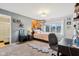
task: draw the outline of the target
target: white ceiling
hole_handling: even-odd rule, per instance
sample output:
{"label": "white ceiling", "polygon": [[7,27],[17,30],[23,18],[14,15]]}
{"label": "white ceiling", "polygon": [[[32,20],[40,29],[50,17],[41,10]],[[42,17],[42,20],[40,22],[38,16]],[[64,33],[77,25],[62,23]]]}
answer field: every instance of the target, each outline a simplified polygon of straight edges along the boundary
{"label": "white ceiling", "polygon": [[[46,19],[53,18],[66,16],[72,14],[74,9],[74,3],[0,3],[0,8],[5,9],[9,11],[17,13],[25,16],[30,17],[34,19],[34,18],[37,19]],[[46,17],[42,17],[37,13],[41,10],[44,10],[42,9],[46,10],[50,11],[49,12],[47,16]]]}

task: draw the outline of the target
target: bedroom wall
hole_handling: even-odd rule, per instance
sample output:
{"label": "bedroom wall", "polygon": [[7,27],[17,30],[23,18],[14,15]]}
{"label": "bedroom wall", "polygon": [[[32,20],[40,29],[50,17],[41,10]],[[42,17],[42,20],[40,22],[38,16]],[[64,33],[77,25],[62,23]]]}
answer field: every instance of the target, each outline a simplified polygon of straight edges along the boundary
{"label": "bedroom wall", "polygon": [[25,16],[14,13],[3,9],[0,9],[0,14],[2,14],[11,16],[11,25],[12,29],[11,27],[12,31],[12,35],[11,33],[12,38],[12,42],[14,42],[18,41],[17,36],[18,38],[18,32],[17,34],[18,29],[17,31],[18,27],[16,23],[13,23],[13,19],[18,20],[22,20],[20,21],[24,24],[25,32],[26,36],[27,35],[27,31],[30,27],[31,29],[31,23],[32,19],[28,17],[25,17]]}
{"label": "bedroom wall", "polygon": [[[59,18],[46,20],[46,23],[49,24],[63,24],[63,29],[62,30],[64,38],[72,39],[73,35],[73,15],[69,15],[67,16],[61,17]],[[67,22],[71,22],[70,26],[69,24],[68,26]],[[71,20],[68,19],[69,17],[70,19]]]}

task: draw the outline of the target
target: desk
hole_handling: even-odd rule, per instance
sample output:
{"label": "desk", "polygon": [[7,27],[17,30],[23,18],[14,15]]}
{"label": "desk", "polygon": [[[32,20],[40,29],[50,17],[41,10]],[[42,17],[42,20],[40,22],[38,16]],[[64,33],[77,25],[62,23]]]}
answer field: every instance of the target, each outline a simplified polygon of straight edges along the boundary
{"label": "desk", "polygon": [[74,48],[70,47],[72,46],[72,41],[74,40],[70,39],[63,39],[58,45],[58,52],[62,53],[63,55],[70,56],[79,56],[79,48]]}

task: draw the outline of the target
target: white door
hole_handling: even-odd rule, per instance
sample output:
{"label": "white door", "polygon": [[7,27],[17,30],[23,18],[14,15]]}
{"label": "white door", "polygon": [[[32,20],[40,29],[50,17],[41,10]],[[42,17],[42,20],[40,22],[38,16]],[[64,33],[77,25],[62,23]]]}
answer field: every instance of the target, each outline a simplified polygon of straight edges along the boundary
{"label": "white door", "polygon": [[10,16],[0,15],[0,41],[8,42],[11,43],[11,20],[10,22],[11,18]]}

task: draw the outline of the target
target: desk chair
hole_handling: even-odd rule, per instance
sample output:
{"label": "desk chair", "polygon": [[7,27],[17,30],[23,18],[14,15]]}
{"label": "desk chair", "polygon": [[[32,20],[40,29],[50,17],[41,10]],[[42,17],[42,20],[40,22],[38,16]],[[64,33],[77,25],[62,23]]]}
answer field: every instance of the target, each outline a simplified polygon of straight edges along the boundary
{"label": "desk chair", "polygon": [[[58,51],[58,42],[57,37],[54,33],[50,33],[48,37],[49,41],[49,45],[51,49],[57,52],[56,56],[57,55],[59,54]],[[51,55],[56,55],[54,53]]]}

